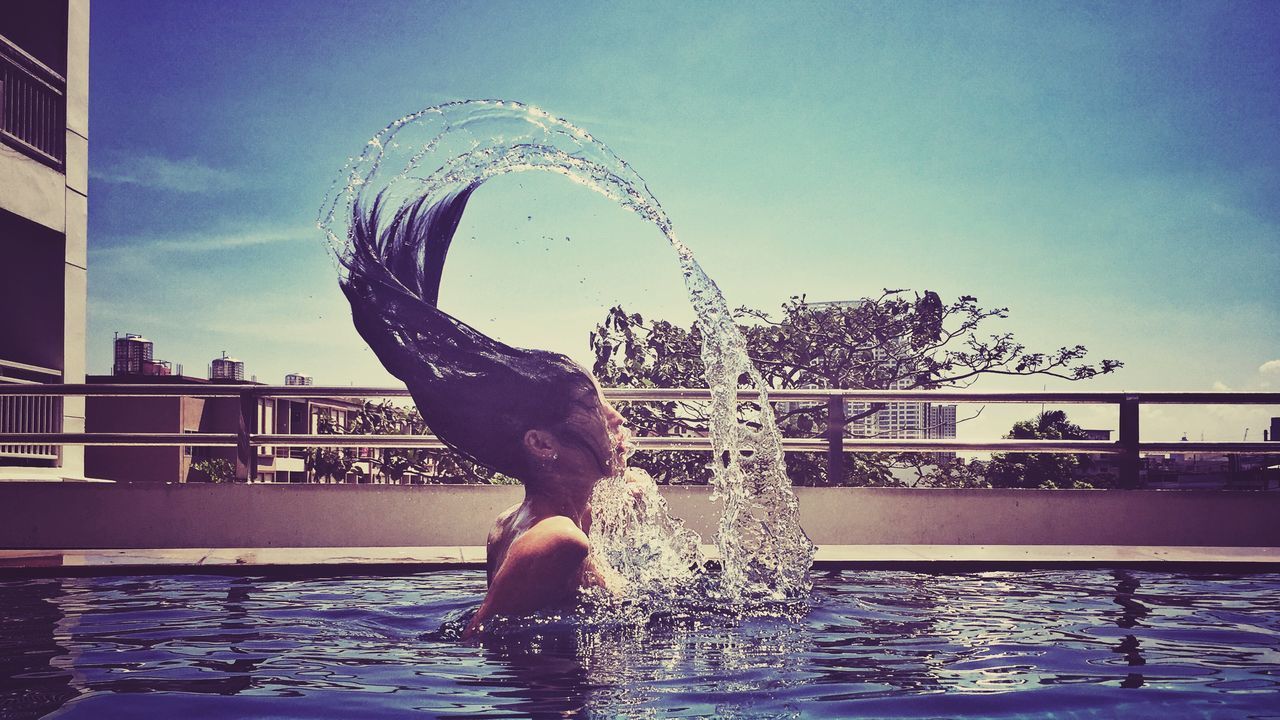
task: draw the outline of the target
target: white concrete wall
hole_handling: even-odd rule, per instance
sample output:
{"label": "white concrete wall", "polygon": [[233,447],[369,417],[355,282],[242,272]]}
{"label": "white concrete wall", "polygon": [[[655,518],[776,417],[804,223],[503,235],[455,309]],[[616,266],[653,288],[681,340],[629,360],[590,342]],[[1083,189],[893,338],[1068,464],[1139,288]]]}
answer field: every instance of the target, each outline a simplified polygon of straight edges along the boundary
{"label": "white concrete wall", "polygon": [[66,219],[66,188],[64,176],[55,170],[32,159],[17,150],[6,145],[0,144],[0,199],[0,207],[8,211],[59,232],[64,232]]}
{"label": "white concrete wall", "polygon": [[[0,483],[0,548],[63,548],[294,547],[482,545],[495,515],[521,498],[521,488],[489,486],[409,486]],[[870,488],[798,488],[803,525],[817,544],[991,544],[1280,546],[1280,493],[1160,491],[921,490]],[[709,540],[718,513],[705,488],[663,488],[673,512]]]}

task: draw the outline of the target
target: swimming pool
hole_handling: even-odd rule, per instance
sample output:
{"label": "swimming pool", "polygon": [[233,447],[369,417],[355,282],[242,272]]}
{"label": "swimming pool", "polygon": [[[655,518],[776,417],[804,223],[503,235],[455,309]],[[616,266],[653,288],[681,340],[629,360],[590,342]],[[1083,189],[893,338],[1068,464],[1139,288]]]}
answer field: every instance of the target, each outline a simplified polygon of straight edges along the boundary
{"label": "swimming pool", "polygon": [[388,577],[136,576],[0,580],[0,718],[221,717],[637,717],[1151,717],[1273,717],[1280,708],[1280,576],[1072,569],[937,574],[889,570],[818,572],[809,608],[786,616],[669,615],[644,627],[548,624],[473,645],[446,638],[440,627],[477,604],[484,590],[484,574],[470,569]]}

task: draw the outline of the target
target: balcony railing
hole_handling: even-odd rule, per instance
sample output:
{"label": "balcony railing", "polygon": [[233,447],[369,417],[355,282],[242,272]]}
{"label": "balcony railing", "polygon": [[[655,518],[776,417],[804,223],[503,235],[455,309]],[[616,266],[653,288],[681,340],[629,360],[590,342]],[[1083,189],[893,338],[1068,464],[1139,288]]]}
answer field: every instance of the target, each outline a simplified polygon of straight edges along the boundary
{"label": "balcony railing", "polygon": [[[784,438],[784,452],[825,453],[831,477],[842,477],[846,452],[932,452],[977,451],[1103,454],[1118,456],[1121,487],[1138,487],[1142,453],[1214,453],[1230,455],[1280,453],[1280,442],[1145,442],[1140,439],[1139,412],[1141,405],[1280,405],[1280,392],[983,392],[940,390],[776,390],[769,393],[770,402],[825,402],[828,432],[820,438]],[[272,386],[233,384],[187,385],[114,384],[110,385],[0,384],[0,400],[72,396],[239,398],[239,425],[234,433],[63,433],[54,431],[0,432],[0,444],[35,445],[236,447],[238,480],[255,479],[259,447],[376,447],[443,449],[448,446],[432,435],[378,435],[288,434],[259,433],[257,425],[259,398],[380,398],[409,396],[407,389],[379,387]],[[1029,404],[1110,404],[1118,407],[1120,429],[1116,441],[1068,440],[988,440],[847,438],[843,431],[846,402],[890,402],[894,401]],[[620,388],[603,390],[610,401],[646,402],[705,401],[712,397],[708,389],[650,389]],[[711,440],[705,437],[637,437],[632,441],[638,450],[711,450]],[[754,392],[740,391],[739,401],[755,401]]]}
{"label": "balcony railing", "polygon": [[65,78],[42,63],[5,38],[0,35],[0,140],[35,159],[60,171],[64,169],[66,121]]}
{"label": "balcony railing", "polygon": [[[62,429],[62,397],[54,396],[0,394],[0,434],[60,434]],[[0,387],[13,387],[41,385],[34,377],[42,380],[61,378],[61,373],[54,369],[0,359]],[[56,463],[59,456],[59,443],[19,443],[7,444],[0,441],[0,458],[10,459],[31,460]]]}

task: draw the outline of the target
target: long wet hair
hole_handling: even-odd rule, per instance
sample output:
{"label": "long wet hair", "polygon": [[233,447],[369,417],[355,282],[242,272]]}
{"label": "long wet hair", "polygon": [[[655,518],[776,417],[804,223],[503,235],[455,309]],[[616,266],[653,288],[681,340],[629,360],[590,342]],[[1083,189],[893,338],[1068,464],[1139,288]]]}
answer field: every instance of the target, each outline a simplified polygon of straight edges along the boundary
{"label": "long wet hair", "polygon": [[522,440],[529,429],[550,429],[568,418],[575,397],[594,384],[587,372],[565,356],[547,351],[512,347],[487,336],[436,307],[445,258],[471,193],[474,185],[428,206],[425,197],[402,207],[380,232],[381,196],[367,210],[353,203],[348,252],[340,260],[346,271],[340,283],[350,303],[355,327],[387,369],[406,384],[426,424],[441,440],[468,459],[502,473],[528,481],[535,474]]}

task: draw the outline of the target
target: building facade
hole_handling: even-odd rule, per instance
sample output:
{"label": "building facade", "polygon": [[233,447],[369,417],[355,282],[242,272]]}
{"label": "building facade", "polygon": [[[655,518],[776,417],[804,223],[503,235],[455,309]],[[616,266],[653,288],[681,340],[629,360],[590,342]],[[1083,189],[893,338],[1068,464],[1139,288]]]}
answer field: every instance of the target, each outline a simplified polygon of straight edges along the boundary
{"label": "building facade", "polygon": [[[98,396],[87,399],[87,431],[101,433],[236,433],[240,423],[240,399],[233,397]],[[211,480],[198,466],[204,460],[225,460],[239,477],[247,476],[247,469],[238,460],[235,448],[181,445],[154,447],[120,446],[91,446],[86,449],[86,476],[95,479],[131,482],[187,483]],[[326,424],[346,428],[354,415],[360,412],[364,403],[354,398],[259,398],[256,409],[257,432],[291,435],[320,434]],[[307,448],[258,446],[256,482],[302,483],[319,481],[306,465]],[[135,384],[172,385],[180,393],[182,385],[208,385],[216,381],[180,375],[112,375],[87,377],[90,384]],[[373,475],[370,461],[366,460],[341,481],[357,482],[360,474]],[[369,450],[355,449],[359,458],[371,457]]]}
{"label": "building facade", "polygon": [[[236,398],[151,397],[126,396],[100,396],[86,398],[86,427],[88,432],[107,433],[188,433],[229,431],[217,429],[238,421],[238,402]],[[85,475],[90,478],[130,482],[186,482],[194,478],[192,465],[202,459],[221,457],[235,464],[234,448],[196,448],[189,446],[134,447],[116,446],[90,446],[85,449]],[[173,375],[113,375],[87,377],[89,384],[208,384],[206,379]]]}
{"label": "building facade", "polygon": [[[0,308],[0,383],[80,383],[84,381],[87,282],[88,98],[89,0],[9,0],[0,10]],[[0,398],[0,432],[82,432],[85,426],[84,398]],[[0,446],[0,478],[74,479],[84,476],[84,448],[47,446]]]}

